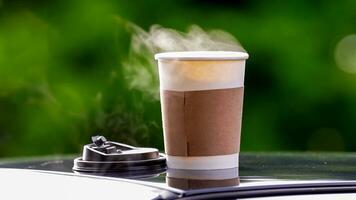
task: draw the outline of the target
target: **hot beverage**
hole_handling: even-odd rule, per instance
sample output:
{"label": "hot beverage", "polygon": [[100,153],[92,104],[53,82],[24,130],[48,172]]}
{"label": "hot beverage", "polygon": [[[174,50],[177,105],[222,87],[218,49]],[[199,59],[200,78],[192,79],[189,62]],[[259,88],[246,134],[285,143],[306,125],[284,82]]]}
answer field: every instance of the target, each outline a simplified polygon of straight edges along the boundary
{"label": "hot beverage", "polygon": [[249,56],[245,53],[239,52],[217,52],[209,51],[207,52],[176,52],[156,54],[156,60],[158,58],[161,93],[161,102],[165,147],[165,151],[167,155],[167,163],[169,168],[184,169],[222,169],[238,167],[238,156],[240,145],[240,137],[242,113],[243,101],[245,60]]}

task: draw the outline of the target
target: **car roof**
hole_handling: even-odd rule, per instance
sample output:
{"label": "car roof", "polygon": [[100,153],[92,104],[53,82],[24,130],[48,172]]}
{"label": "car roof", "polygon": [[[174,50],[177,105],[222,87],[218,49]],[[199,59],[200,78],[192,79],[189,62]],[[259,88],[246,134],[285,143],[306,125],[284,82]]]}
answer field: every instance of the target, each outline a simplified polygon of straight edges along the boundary
{"label": "car roof", "polygon": [[[173,198],[206,195],[220,193],[232,193],[236,192],[248,194],[253,197],[256,192],[267,196],[280,195],[280,192],[289,192],[290,196],[295,191],[300,191],[305,195],[312,191],[317,191],[332,192],[335,188],[342,192],[355,191],[356,184],[355,179],[355,155],[351,153],[240,153],[240,167],[238,170],[238,183],[234,185],[228,185],[208,184],[203,180],[199,180],[200,173],[194,178],[200,181],[185,180],[182,187],[173,187],[169,183],[169,171],[164,170],[144,173],[100,174],[79,174],[72,171],[74,156],[55,156],[6,160],[0,161],[0,175],[2,183],[21,180],[27,176],[27,185],[33,185],[40,184],[38,188],[42,188],[48,191],[52,191],[44,188],[50,185],[45,182],[33,182],[33,180],[50,180],[52,187],[56,190],[75,191],[61,185],[69,186],[73,182],[77,183],[79,194],[82,187],[97,193],[107,192],[112,197],[116,191],[123,195],[131,195],[139,197],[134,191],[142,191],[147,197],[164,198]],[[68,181],[68,183],[61,181],[62,179]]]}

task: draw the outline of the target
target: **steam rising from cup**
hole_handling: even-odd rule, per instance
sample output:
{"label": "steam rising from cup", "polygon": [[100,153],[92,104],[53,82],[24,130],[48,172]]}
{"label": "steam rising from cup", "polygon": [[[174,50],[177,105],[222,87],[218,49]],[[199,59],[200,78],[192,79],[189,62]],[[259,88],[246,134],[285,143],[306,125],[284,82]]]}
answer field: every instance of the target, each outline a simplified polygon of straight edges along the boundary
{"label": "steam rising from cup", "polygon": [[118,22],[122,24],[123,23],[129,32],[132,33],[129,55],[126,61],[123,62],[123,66],[125,77],[130,88],[139,90],[158,101],[159,97],[159,84],[157,70],[157,66],[153,55],[159,52],[184,51],[235,51],[246,52],[233,35],[221,30],[213,30],[205,31],[197,25],[193,25],[188,28],[186,32],[182,32],[169,28],[165,28],[159,25],[155,25],[151,26],[148,32],[136,25],[118,18]]}

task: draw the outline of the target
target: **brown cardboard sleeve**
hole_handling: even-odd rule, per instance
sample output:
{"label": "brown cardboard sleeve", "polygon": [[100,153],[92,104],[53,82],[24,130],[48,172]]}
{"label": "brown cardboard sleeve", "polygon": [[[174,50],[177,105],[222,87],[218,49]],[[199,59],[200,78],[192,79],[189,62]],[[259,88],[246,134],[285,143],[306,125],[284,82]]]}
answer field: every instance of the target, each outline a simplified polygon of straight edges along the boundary
{"label": "brown cardboard sleeve", "polygon": [[184,92],[166,91],[162,91],[161,98],[163,117],[164,140],[165,150],[167,154],[171,155],[188,156],[187,149],[187,138],[185,132],[185,127],[184,120],[185,122],[184,109]]}
{"label": "brown cardboard sleeve", "polygon": [[242,114],[243,94],[243,87],[238,88],[222,89],[213,90],[191,91],[182,92],[162,90],[161,93],[163,117],[163,122],[165,142],[165,150],[168,155],[179,156],[209,156],[233,154],[239,152],[240,144],[241,118]]}

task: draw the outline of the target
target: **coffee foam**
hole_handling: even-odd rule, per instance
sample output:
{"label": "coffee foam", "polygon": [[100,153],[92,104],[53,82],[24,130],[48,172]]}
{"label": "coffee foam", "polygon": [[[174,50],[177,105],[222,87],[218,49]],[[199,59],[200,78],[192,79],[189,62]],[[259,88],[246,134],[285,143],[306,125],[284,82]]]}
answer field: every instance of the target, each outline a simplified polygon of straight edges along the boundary
{"label": "coffee foam", "polygon": [[244,83],[245,60],[218,60],[220,59],[212,60],[181,60],[159,59],[158,63],[160,82],[160,87],[162,90],[185,91],[206,90],[230,88],[243,87]]}

